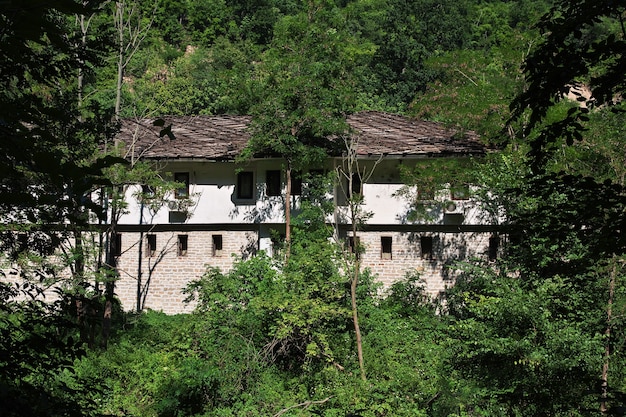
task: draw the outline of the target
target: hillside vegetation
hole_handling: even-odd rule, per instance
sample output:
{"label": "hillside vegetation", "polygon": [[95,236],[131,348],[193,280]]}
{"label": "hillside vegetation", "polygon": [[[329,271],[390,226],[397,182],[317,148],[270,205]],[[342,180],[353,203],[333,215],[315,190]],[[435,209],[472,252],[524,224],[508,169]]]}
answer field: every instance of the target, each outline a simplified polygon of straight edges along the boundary
{"label": "hillside vegetation", "polygon": [[[127,46],[136,38],[137,42],[122,53],[128,63],[124,69],[121,113],[125,118],[141,115],[251,113],[256,104],[277,92],[264,88],[276,67],[291,55],[304,59],[314,44],[322,55],[312,76],[331,71],[339,83],[335,87],[347,90],[346,111],[369,109],[406,113],[448,122],[461,122],[479,130],[492,129],[506,120],[508,103],[523,84],[519,66],[539,35],[532,26],[551,4],[543,0],[499,1],[366,0],[333,2],[323,1],[298,2],[265,0],[256,2],[213,0],[187,1],[165,1],[144,0],[122,2],[125,21],[142,32],[126,30],[124,39]],[[90,85],[93,95],[86,96],[108,107],[114,95],[119,54],[114,48],[104,66],[96,72]],[[104,31],[120,31],[113,26],[112,17],[104,17],[92,23],[86,35],[93,36]]]}

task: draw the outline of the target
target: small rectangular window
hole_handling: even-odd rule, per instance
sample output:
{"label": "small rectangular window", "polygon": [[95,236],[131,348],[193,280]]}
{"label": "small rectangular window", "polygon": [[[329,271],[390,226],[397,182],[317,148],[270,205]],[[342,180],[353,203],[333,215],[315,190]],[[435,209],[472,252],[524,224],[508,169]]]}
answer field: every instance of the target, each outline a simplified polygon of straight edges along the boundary
{"label": "small rectangular window", "polygon": [[186,235],[178,235],[178,256],[181,257],[187,256],[188,248],[188,236]]}
{"label": "small rectangular window", "polygon": [[352,174],[352,187],[351,192],[352,190],[352,196],[361,196],[363,193],[362,185],[362,181],[360,175],[355,173],[356,174]]}
{"label": "small rectangular window", "polygon": [[110,248],[112,256],[121,256],[122,252],[122,235],[118,233],[113,233],[111,237]]}
{"label": "small rectangular window", "polygon": [[419,189],[417,193],[419,195],[417,196],[419,201],[431,201],[435,199],[435,191],[432,189]]}
{"label": "small rectangular window", "polygon": [[267,170],[266,173],[266,196],[281,196],[281,172],[278,170]]}
{"label": "small rectangular window", "polygon": [[151,257],[155,256],[156,252],[156,244],[157,240],[155,234],[150,234],[146,235],[146,255],[147,257]]}
{"label": "small rectangular window", "polygon": [[237,173],[237,187],[236,194],[238,199],[253,199],[253,173],[250,171],[245,171]]}
{"label": "small rectangular window", "polygon": [[451,187],[451,196],[452,200],[465,200],[469,199],[470,195],[470,189],[468,184],[453,184]]}
{"label": "small rectangular window", "polygon": [[392,237],[388,237],[384,236],[382,237],[381,238],[381,259],[388,260],[392,259]]}
{"label": "small rectangular window", "polygon": [[422,259],[432,259],[433,257],[433,237],[429,236],[421,236],[420,239],[421,255]]}
{"label": "small rectangular window", "polygon": [[271,239],[272,247],[271,245],[272,255],[274,258],[278,258],[285,246],[285,234],[279,232],[274,229],[271,234]]}
{"label": "small rectangular window", "polygon": [[298,171],[294,171],[293,173],[292,171],[291,186],[291,195],[302,195],[302,183],[303,185],[302,177],[302,173]]}
{"label": "small rectangular window", "polygon": [[214,257],[218,257],[222,256],[223,250],[223,239],[222,235],[213,235],[212,238],[212,243],[213,247],[212,254]]}
{"label": "small rectangular window", "polygon": [[152,186],[144,184],[143,186],[142,184],[142,197],[147,199],[154,198],[155,196],[155,190]]}
{"label": "small rectangular window", "polygon": [[500,240],[498,236],[494,235],[489,238],[488,257],[490,261],[494,261],[497,259]]}
{"label": "small rectangular window", "polygon": [[180,185],[176,188],[175,193],[175,198],[180,198],[180,199],[189,197],[189,172],[176,172],[174,175],[174,181]]}
{"label": "small rectangular window", "polygon": [[348,245],[348,249],[351,253],[355,254],[356,258],[359,259],[362,248],[360,242],[360,238],[356,236],[356,240],[353,236],[349,236],[347,241]]}
{"label": "small rectangular window", "polygon": [[16,252],[21,253],[27,250],[28,248],[28,235],[25,233],[18,233],[17,238],[17,245]]}

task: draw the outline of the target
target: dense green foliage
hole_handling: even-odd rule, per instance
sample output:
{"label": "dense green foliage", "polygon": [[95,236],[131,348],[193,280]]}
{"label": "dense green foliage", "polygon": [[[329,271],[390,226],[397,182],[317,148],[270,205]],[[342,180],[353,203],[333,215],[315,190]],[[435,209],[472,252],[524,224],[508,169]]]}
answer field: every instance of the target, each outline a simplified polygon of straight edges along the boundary
{"label": "dense green foliage", "polygon": [[[266,90],[268,72],[278,68],[289,69],[289,55],[303,59],[301,73],[323,70],[329,79],[349,81],[345,86],[351,97],[351,109],[373,108],[391,111],[409,111],[412,104],[423,105],[423,94],[429,90],[432,82],[442,81],[464,69],[466,59],[483,61],[472,65],[474,70],[489,75],[497,90],[509,89],[510,81],[503,85],[495,84],[494,76],[503,79],[518,69],[524,52],[537,36],[530,28],[551,3],[545,0],[528,0],[521,2],[448,1],[414,0],[408,1],[380,0],[291,2],[278,0],[225,2],[218,0],[186,1],[125,0],[127,4],[139,3],[143,21],[149,29],[141,46],[131,59],[125,73],[122,112],[126,116],[146,114],[186,114],[249,113],[270,90]],[[116,57],[111,52],[109,65],[98,72],[90,88],[92,99],[104,104],[112,98]],[[470,52],[470,58],[463,58],[446,70],[440,64],[461,49]],[[304,64],[319,55],[316,49],[324,50],[332,59],[321,60],[312,66]],[[301,54],[301,47],[311,47],[311,56]],[[475,93],[481,103],[486,99]],[[482,79],[476,77],[473,86]]]}
{"label": "dense green foliage", "polygon": [[[256,258],[238,264],[234,271],[225,275],[211,270],[194,287],[201,300],[200,309],[193,315],[170,317],[156,313],[149,313],[128,321],[128,328],[106,352],[92,352],[79,365],[79,375],[103,375],[105,388],[102,411],[116,415],[169,416],[202,415],[212,416],[275,415],[290,410],[286,415],[306,415],[413,416],[426,415],[428,408],[454,409],[453,399],[447,404],[437,400],[443,347],[436,342],[445,337],[441,320],[422,302],[421,287],[411,280],[379,306],[371,295],[376,291],[368,278],[360,288],[362,325],[367,333],[364,349],[368,359],[368,383],[359,380],[350,327],[348,290],[338,276],[328,278],[321,289],[315,281],[303,287],[295,294],[288,290],[294,287],[285,279],[294,272],[275,270],[275,262],[267,258]],[[299,255],[294,235],[293,259]]]}
{"label": "dense green foliage", "polygon": [[[90,416],[99,414],[99,408],[96,403],[100,393],[97,380],[77,375],[72,366],[75,360],[84,354],[83,345],[78,337],[78,329],[74,320],[68,315],[64,305],[68,300],[62,298],[55,302],[47,302],[37,299],[40,290],[34,285],[28,284],[11,286],[1,282],[0,289],[0,399],[2,405],[2,415],[7,417],[28,415],[47,416]],[[23,302],[14,300],[17,295],[24,298]]]}

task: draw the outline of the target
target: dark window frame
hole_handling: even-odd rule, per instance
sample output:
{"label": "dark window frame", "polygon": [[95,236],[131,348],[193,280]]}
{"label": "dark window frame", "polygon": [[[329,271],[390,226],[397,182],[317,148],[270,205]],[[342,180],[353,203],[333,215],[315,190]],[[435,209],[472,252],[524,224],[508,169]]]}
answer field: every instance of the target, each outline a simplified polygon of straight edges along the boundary
{"label": "dark window frame", "polygon": [[353,173],[352,176],[352,190],[351,196],[363,196],[363,184],[361,176],[357,173]]}
{"label": "dark window frame", "polygon": [[190,176],[189,172],[174,172],[174,181],[178,183],[183,183],[184,186],[176,188],[174,192],[175,198],[180,199],[189,198],[190,180]]}
{"label": "dark window frame", "polygon": [[113,233],[111,237],[111,241],[110,243],[112,256],[118,257],[122,255],[122,234],[120,233]]}
{"label": "dark window frame", "polygon": [[348,250],[355,255],[356,259],[360,259],[362,250],[361,241],[360,237],[356,236],[356,240],[354,236],[348,236],[347,238],[347,242]]}
{"label": "dark window frame", "polygon": [[434,238],[431,236],[420,236],[420,250],[422,259],[434,259],[434,254],[433,250],[434,246]]}
{"label": "dark window frame", "polygon": [[146,237],[146,256],[148,257],[152,257],[156,255],[157,238],[156,234],[147,234]]}
{"label": "dark window frame", "polygon": [[154,198],[156,193],[156,191],[153,186],[145,184],[144,184],[140,187],[142,187],[142,197],[148,199]]}
{"label": "dark window frame", "polygon": [[498,257],[499,248],[500,244],[500,240],[499,236],[495,235],[489,236],[488,257],[489,261],[496,261]]}
{"label": "dark window frame", "polygon": [[282,194],[282,190],[281,171],[279,170],[266,170],[266,196],[271,197],[279,196]]}
{"label": "dark window frame", "polygon": [[219,234],[216,234],[212,235],[212,256],[215,257],[221,257],[223,254],[223,235]]}
{"label": "dark window frame", "polygon": [[391,236],[381,236],[381,259],[386,260],[391,260],[393,257],[393,237]]}
{"label": "dark window frame", "polygon": [[291,180],[291,187],[290,192],[292,196],[302,195],[303,191],[303,177],[302,172],[298,171],[292,171]]}
{"label": "dark window frame", "polygon": [[252,171],[242,171],[237,174],[237,186],[236,193],[237,199],[244,200],[252,200],[254,197],[254,175]]}
{"label": "dark window frame", "polygon": [[183,257],[187,256],[188,252],[189,242],[188,235],[178,235],[177,242],[177,256],[179,257]]}

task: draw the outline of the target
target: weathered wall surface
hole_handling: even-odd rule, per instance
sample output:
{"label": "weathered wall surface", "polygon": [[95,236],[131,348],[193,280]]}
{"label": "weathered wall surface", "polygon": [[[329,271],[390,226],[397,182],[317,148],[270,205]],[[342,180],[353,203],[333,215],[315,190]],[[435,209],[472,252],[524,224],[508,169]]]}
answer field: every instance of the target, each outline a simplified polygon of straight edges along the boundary
{"label": "weathered wall surface", "polygon": [[[143,243],[139,232],[122,233],[122,254],[118,259],[118,267],[120,278],[116,285],[116,294],[120,299],[125,310],[137,309],[139,296],[140,309],[160,310],[170,314],[192,312],[194,305],[182,302],[186,296],[181,292],[191,280],[200,278],[209,267],[217,267],[224,271],[230,270],[235,259],[231,254],[241,255],[249,252],[251,245],[256,243],[257,237],[255,233],[247,231],[232,231],[216,230],[214,231],[173,231],[149,233],[143,234]],[[153,234],[156,238],[156,247],[152,254],[147,242],[146,234]],[[186,249],[182,254],[179,248],[179,236],[186,236]],[[214,239],[221,236],[222,250],[215,250]]]}
{"label": "weathered wall surface", "polygon": [[[369,268],[378,278],[385,288],[409,274],[417,273],[424,280],[426,292],[432,297],[436,297],[447,288],[453,285],[457,272],[454,266],[456,262],[473,258],[488,259],[490,233],[477,233],[467,232],[463,233],[419,232],[359,232],[358,235],[364,250],[361,254],[361,263],[363,268]],[[383,237],[391,240],[391,254],[387,253],[382,241]],[[432,243],[432,250],[429,254],[424,252],[423,243]]]}
{"label": "weathered wall surface", "polygon": [[[161,310],[169,314],[191,312],[194,306],[183,302],[185,296],[181,291],[190,281],[200,278],[208,267],[218,267],[225,272],[230,270],[235,260],[254,252],[259,237],[254,231],[172,231],[155,233],[157,245],[155,253],[149,257],[145,236],[141,255],[139,249],[140,234],[135,232],[122,234],[123,253],[119,260],[120,280],[117,284],[116,292],[126,310],[137,309],[138,284],[140,286],[141,308]],[[361,256],[363,268],[369,268],[386,287],[410,273],[417,272],[424,281],[428,294],[434,297],[454,283],[455,271],[452,267],[454,262],[475,257],[487,258],[490,233],[378,232],[359,232],[359,238],[364,250]],[[180,235],[187,236],[187,252],[179,255],[178,242]],[[220,235],[223,245],[221,253],[214,254],[214,238]],[[424,240],[432,242],[432,253],[424,253]],[[386,241],[383,249],[382,238],[391,239],[391,254]]]}

